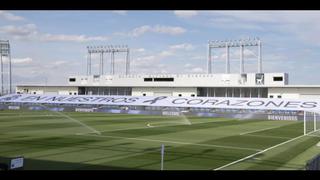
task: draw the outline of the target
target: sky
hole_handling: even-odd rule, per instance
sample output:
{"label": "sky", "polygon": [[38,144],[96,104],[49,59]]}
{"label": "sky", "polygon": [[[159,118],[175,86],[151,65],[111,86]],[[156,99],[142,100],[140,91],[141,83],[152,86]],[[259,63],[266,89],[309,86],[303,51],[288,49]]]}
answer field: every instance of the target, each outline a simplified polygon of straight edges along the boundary
{"label": "sky", "polygon": [[[262,40],[262,50],[263,72],[267,73],[278,72],[284,72],[289,73],[289,84],[320,84],[320,11],[0,11],[0,39],[10,41],[13,67],[13,84],[66,84],[69,75],[86,75],[86,47],[90,45],[128,45],[130,49],[131,69],[131,74],[139,74],[172,73],[176,74],[197,73],[206,73],[207,55],[207,46],[208,40],[235,40],[258,37]],[[257,48],[252,47],[244,49],[245,72],[257,72]],[[219,49],[213,51],[213,73],[224,73],[225,59],[225,50]],[[239,48],[232,48],[230,51],[231,73],[239,73]],[[124,73],[124,62],[125,54],[116,54],[116,63],[115,72],[120,74]],[[93,56],[93,72],[98,73],[98,56]],[[110,73],[110,57],[106,55],[105,72]]]}

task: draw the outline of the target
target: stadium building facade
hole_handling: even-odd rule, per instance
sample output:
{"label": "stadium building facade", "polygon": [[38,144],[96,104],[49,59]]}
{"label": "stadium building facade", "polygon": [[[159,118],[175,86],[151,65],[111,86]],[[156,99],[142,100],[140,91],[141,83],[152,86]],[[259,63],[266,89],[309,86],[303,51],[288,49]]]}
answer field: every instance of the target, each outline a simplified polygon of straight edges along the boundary
{"label": "stadium building facade", "polygon": [[[286,73],[262,73],[261,42],[257,37],[252,40],[226,41],[209,41],[208,46],[208,55],[207,68],[208,70],[206,74],[161,74],[145,75],[129,74],[130,70],[129,48],[126,46],[108,46],[88,47],[87,71],[87,75],[75,76],[69,76],[68,83],[61,85],[19,85],[15,88],[17,93],[30,94],[46,94],[69,95],[106,95],[149,96],[166,96],[199,97],[238,97],[261,98],[281,98],[296,99],[301,98],[305,99],[314,98],[320,98],[320,85],[289,85],[289,75]],[[248,73],[244,72],[244,47],[254,46],[258,47],[257,64],[257,73]],[[211,53],[214,48],[225,48],[226,54],[225,73],[221,74],[212,73],[212,68],[213,62]],[[229,48],[240,48],[240,74],[230,73]],[[126,53],[125,66],[125,74],[115,74],[114,67],[114,53]],[[95,75],[91,74],[91,55],[96,53],[100,54],[99,74]],[[111,53],[111,71],[107,75],[104,71],[104,57],[107,53]]]}

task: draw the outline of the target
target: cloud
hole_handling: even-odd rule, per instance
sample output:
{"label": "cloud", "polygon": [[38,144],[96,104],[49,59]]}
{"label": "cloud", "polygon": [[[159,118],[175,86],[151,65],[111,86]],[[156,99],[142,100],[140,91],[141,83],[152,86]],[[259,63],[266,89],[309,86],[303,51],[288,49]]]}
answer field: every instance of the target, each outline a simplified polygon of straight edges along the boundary
{"label": "cloud", "polygon": [[174,52],[173,51],[169,51],[166,50],[162,51],[157,55],[163,58],[164,57],[166,57],[174,55]]}
{"label": "cloud", "polygon": [[12,61],[13,64],[28,64],[34,61],[33,60],[33,59],[29,57],[25,57],[27,58],[13,58]]}
{"label": "cloud", "polygon": [[[33,59],[29,57],[25,57],[27,58],[12,58],[11,61],[12,64],[19,64],[17,65],[24,64],[29,64],[33,62]],[[9,60],[7,57],[3,57],[3,61],[4,63],[8,63],[8,59]]]}
{"label": "cloud", "polygon": [[190,50],[194,49],[193,45],[188,43],[184,43],[182,44],[178,44],[169,46],[170,49],[177,50]]}
{"label": "cloud", "polygon": [[52,65],[57,66],[59,66],[67,64],[67,61],[59,60],[61,61],[56,61],[52,63]]}
{"label": "cloud", "polygon": [[127,11],[121,10],[115,10],[110,12],[121,15],[127,15]]}
{"label": "cloud", "polygon": [[181,11],[174,11],[174,14],[179,17],[182,18],[190,18],[199,14],[198,13],[197,11],[190,11],[192,10],[187,11],[183,11],[179,10]]}
{"label": "cloud", "polygon": [[27,25],[17,26],[9,25],[0,27],[0,32],[15,36],[15,37],[24,36],[36,35],[37,33],[37,28],[35,24],[25,24]]}
{"label": "cloud", "polygon": [[136,48],[138,49],[134,49],[130,50],[133,52],[137,52],[142,53],[140,52],[145,52],[145,49],[143,48]]}
{"label": "cloud", "polygon": [[161,34],[178,35],[185,33],[187,30],[181,27],[177,26],[170,26],[158,25],[152,26],[148,25],[144,25],[139,27],[138,27],[134,29],[129,33],[127,34],[130,36],[137,37],[149,32],[157,33]]}
{"label": "cloud", "polygon": [[189,59],[194,60],[205,60],[208,58],[206,56],[200,55],[197,55],[193,56]]}
{"label": "cloud", "polygon": [[21,21],[26,19],[20,16],[15,15],[6,11],[0,11],[0,18],[3,19],[10,21]]}
{"label": "cloud", "polygon": [[211,27],[215,27],[227,29],[239,29],[264,32],[272,33],[283,36],[289,37],[309,44],[320,45],[320,36],[317,35],[320,30],[320,24],[316,22],[320,19],[320,11],[254,11],[206,11],[202,17],[202,18],[206,18],[208,23]]}
{"label": "cloud", "polygon": [[190,72],[195,73],[203,73],[204,72],[203,68],[197,67],[194,68],[190,70],[192,71]]}
{"label": "cloud", "polygon": [[34,24],[25,24],[27,25],[17,26],[9,25],[0,27],[0,33],[3,33],[8,34],[13,36],[13,38],[23,40],[33,40],[47,42],[80,42],[99,41],[105,41],[109,40],[109,37],[105,36],[90,36],[82,35],[62,34],[55,34],[45,33],[39,32],[36,25]]}
{"label": "cloud", "polygon": [[99,41],[105,41],[109,40],[109,37],[103,36],[93,36],[79,35],[75,35],[57,34],[43,34],[40,36],[40,40],[43,41],[47,42],[54,41],[60,41],[79,42]]}
{"label": "cloud", "polygon": [[194,65],[188,63],[183,66],[186,68],[190,68]]}

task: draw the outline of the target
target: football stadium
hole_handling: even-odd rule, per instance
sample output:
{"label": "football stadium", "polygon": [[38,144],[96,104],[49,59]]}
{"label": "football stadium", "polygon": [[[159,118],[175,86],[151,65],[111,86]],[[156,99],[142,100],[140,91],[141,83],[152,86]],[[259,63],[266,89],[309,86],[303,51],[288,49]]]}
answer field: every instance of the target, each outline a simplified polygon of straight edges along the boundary
{"label": "football stadium", "polygon": [[[207,74],[154,74],[140,75],[130,74],[130,51],[128,46],[87,46],[87,74],[80,76],[70,76],[64,85],[48,85],[24,84],[16,86],[16,91],[12,93],[11,89],[5,94],[3,89],[0,98],[0,161],[6,169],[41,170],[215,170],[319,170],[320,126],[320,85],[289,85],[289,75],[285,73],[264,73],[262,67],[261,42],[259,38],[232,41],[208,41]],[[245,73],[244,68],[244,48],[249,47],[257,47],[257,73]],[[226,49],[225,74],[217,74],[212,71],[213,61],[211,53],[218,48]],[[229,48],[240,48],[240,73],[230,73]],[[117,74],[114,70],[114,53],[125,53],[125,74]],[[92,74],[91,57],[94,53],[99,55],[99,74]],[[111,71],[107,73],[104,69],[107,55],[111,56],[110,63]],[[8,43],[1,51],[1,55],[9,56],[10,51],[3,49],[9,47]]]}

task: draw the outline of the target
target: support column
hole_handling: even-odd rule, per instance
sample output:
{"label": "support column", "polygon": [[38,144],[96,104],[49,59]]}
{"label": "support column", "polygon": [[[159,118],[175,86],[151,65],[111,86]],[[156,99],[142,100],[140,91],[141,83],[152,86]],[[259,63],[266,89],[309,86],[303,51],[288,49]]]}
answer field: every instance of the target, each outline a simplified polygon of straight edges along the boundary
{"label": "support column", "polygon": [[240,74],[243,74],[244,72],[244,64],[243,57],[244,51],[244,47],[242,44],[240,47]]}
{"label": "support column", "polygon": [[262,60],[261,51],[262,49],[261,42],[259,39],[258,44],[258,73],[262,73]]}
{"label": "support column", "polygon": [[127,49],[126,60],[125,74],[128,75],[130,71],[130,64],[129,53],[129,49]]}
{"label": "support column", "polygon": [[211,48],[209,43],[208,45],[208,50],[207,48],[208,53],[207,68],[207,73],[210,74],[212,73],[212,67],[211,52]]}
{"label": "support column", "polygon": [[1,95],[5,94],[4,93],[4,86],[3,73],[3,65],[2,52],[1,53]]}
{"label": "support column", "polygon": [[226,45],[226,70],[225,70],[228,75],[230,72],[230,68],[229,53],[229,47],[227,42]]}
{"label": "support column", "polygon": [[11,95],[12,91],[12,68],[11,55],[10,48],[9,46],[9,51],[8,55],[9,61],[9,92]]}
{"label": "support column", "polygon": [[87,63],[87,75],[91,75],[91,52],[88,52]]}
{"label": "support column", "polygon": [[111,54],[111,75],[114,75],[114,51],[112,51]]}
{"label": "support column", "polygon": [[101,62],[102,64],[101,69],[102,67],[101,71],[102,71],[101,75],[105,74],[104,73],[104,52],[102,52],[101,55]]}
{"label": "support column", "polygon": [[102,53],[100,53],[100,57],[98,58],[100,58],[99,67],[99,75],[102,75]]}
{"label": "support column", "polygon": [[225,97],[228,97],[228,88],[226,86],[226,90]]}

